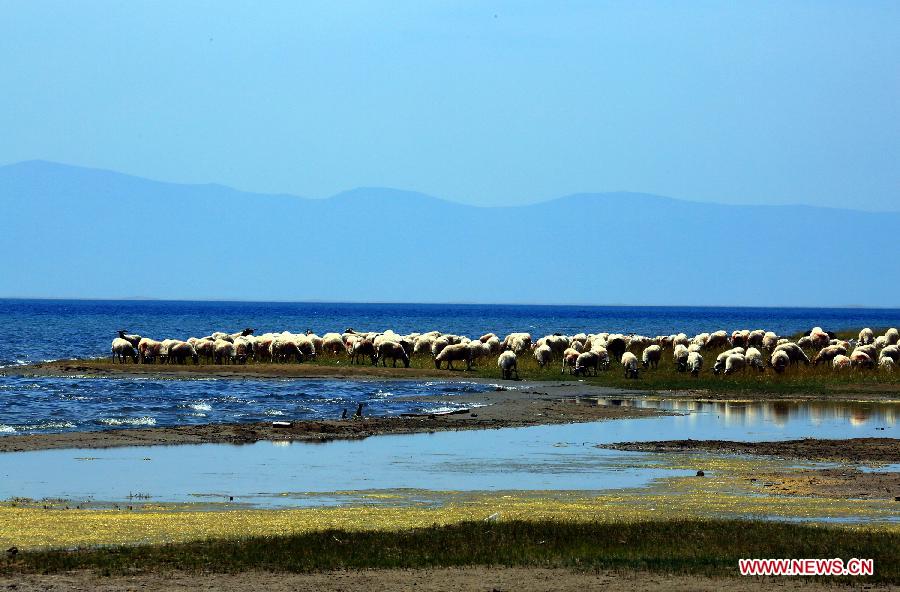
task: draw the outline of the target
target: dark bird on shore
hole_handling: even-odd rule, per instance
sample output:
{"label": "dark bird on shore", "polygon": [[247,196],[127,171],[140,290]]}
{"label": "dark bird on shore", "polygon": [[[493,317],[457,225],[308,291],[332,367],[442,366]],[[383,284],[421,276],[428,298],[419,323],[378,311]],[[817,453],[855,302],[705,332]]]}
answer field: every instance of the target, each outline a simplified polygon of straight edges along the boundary
{"label": "dark bird on shore", "polygon": [[13,546],[6,550],[7,555],[10,557],[14,557],[18,554],[18,550],[19,551],[17,547]]}
{"label": "dark bird on shore", "polygon": [[347,408],[344,408],[341,417],[341,419],[347,419],[348,413],[348,412]]}
{"label": "dark bird on shore", "polygon": [[354,417],[359,418],[363,417],[362,416],[363,403],[359,403]]}

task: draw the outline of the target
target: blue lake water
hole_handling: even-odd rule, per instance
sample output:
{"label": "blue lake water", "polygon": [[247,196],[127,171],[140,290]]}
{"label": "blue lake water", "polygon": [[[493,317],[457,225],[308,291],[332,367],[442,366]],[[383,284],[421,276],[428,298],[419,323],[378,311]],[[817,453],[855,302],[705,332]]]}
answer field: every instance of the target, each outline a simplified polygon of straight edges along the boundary
{"label": "blue lake water", "polygon": [[264,442],[247,445],[152,446],[101,450],[56,450],[0,454],[0,499],[17,496],[79,500],[120,501],[135,493],[148,494],[154,502],[222,501],[232,495],[236,502],[263,507],[303,505],[322,501],[309,493],[407,488],[442,491],[529,490],[598,490],[641,486],[658,477],[686,475],[692,472],[662,468],[656,455],[596,448],[599,443],[689,438],[760,441],[809,437],[896,437],[896,406],[884,404],[869,407],[865,419],[850,405],[813,409],[799,405],[779,422],[768,421],[766,407],[744,407],[740,414],[730,414],[725,407],[701,405],[693,408],[679,404],[684,415],[522,428],[371,437],[365,440],[333,441],[319,444]]}
{"label": "blue lake water", "polygon": [[[453,396],[493,388],[489,385],[464,382],[422,381],[378,381],[243,379],[164,380],[139,378],[68,378],[0,376],[0,436],[19,433],[39,433],[129,427],[166,426],[275,420],[282,418],[299,419],[338,419],[345,408],[351,415],[361,401],[366,415],[390,415],[444,411],[461,408],[462,404],[453,402]],[[399,397],[421,398],[430,395],[445,396],[437,400],[419,401],[397,401]]]}

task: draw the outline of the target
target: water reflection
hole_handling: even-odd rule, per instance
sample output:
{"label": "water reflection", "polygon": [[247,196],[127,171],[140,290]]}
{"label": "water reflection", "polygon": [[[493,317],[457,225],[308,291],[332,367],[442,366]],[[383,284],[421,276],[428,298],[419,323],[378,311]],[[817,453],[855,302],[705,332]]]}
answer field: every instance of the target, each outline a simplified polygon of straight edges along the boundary
{"label": "water reflection", "polygon": [[843,421],[852,426],[865,426],[869,425],[892,426],[897,423],[898,405],[894,403],[843,401],[811,401],[805,402],[785,401],[752,402],[683,400],[648,398],[623,399],[615,398],[587,398],[581,397],[579,403],[638,408],[655,408],[687,414],[716,414],[725,426],[750,426],[766,422],[779,426],[785,426],[790,422],[801,422],[818,425]]}

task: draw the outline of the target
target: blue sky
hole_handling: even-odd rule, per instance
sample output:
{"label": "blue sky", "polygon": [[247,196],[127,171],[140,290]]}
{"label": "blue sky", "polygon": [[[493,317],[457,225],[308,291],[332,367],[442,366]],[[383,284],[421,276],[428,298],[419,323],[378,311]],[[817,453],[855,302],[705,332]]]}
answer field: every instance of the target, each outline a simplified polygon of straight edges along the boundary
{"label": "blue sky", "polygon": [[873,210],[900,210],[900,2],[383,2],[28,2],[5,2],[0,9],[0,163],[40,158],[178,182],[217,182],[247,190],[325,196],[357,186],[388,186],[420,191],[467,203],[510,204],[533,202],[575,192],[627,190],[726,203],[802,203]]}

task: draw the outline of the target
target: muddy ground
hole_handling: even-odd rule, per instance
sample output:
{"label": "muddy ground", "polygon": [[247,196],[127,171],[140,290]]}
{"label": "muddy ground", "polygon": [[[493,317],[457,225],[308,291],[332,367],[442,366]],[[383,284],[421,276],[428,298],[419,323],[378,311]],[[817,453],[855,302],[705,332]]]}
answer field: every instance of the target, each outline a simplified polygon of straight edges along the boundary
{"label": "muddy ground", "polygon": [[[259,572],[247,572],[232,574],[194,574],[178,572],[117,576],[104,576],[85,571],[48,575],[29,574],[0,577],[0,588],[20,592],[45,591],[92,591],[105,592],[137,590],[197,590],[238,591],[261,590],[276,592],[302,590],[312,592],[334,592],[356,590],[418,590],[428,592],[448,592],[460,590],[537,592],[548,591],[627,590],[649,592],[746,592],[770,588],[808,591],[860,589],[856,586],[830,585],[827,579],[738,577],[711,578],[702,576],[672,575],[644,572],[580,572],[564,569],[488,567],[454,568],[342,571],[302,574]],[[889,585],[874,585],[866,583],[865,590],[874,592],[897,589]]]}

